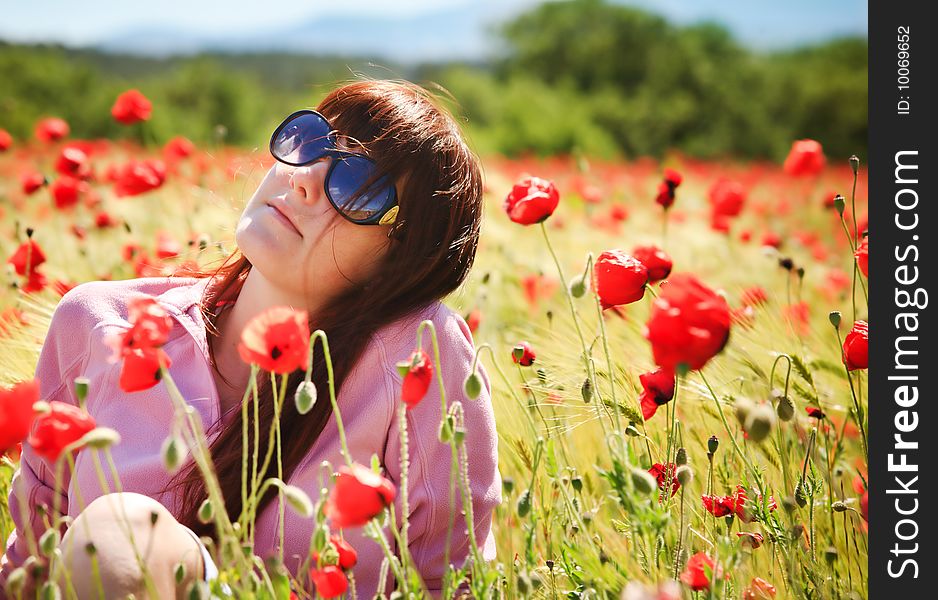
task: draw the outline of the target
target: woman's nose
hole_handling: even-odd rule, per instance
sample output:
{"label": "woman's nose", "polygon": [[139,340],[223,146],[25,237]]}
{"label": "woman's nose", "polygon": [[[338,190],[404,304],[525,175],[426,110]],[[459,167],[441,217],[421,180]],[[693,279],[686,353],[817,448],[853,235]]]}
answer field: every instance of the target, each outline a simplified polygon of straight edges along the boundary
{"label": "woman's nose", "polygon": [[324,194],[324,180],[329,164],[328,159],[323,159],[312,164],[294,168],[290,176],[290,187],[302,195],[304,202],[309,203],[316,203]]}

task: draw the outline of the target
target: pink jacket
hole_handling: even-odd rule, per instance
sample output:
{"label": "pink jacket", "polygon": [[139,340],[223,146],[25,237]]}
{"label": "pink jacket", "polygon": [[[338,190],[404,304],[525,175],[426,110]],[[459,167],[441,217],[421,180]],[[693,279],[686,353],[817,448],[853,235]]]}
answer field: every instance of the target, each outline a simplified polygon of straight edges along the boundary
{"label": "pink jacket", "polygon": [[[206,429],[219,419],[219,400],[209,365],[205,327],[198,305],[208,279],[156,277],[119,281],[98,281],[81,284],[69,291],[57,306],[36,369],[43,399],[76,404],[72,382],[79,375],[91,379],[86,408],[99,425],[117,429],[122,439],[112,450],[124,490],[152,496],[176,514],[175,497],[162,491],[170,479],[161,462],[160,447],[170,432],[173,410],[165,384],[127,395],[118,388],[119,363],[109,364],[105,335],[128,328],[125,301],[129,293],[140,292],[155,296],[174,318],[174,327],[164,348],[172,360],[170,373],[186,400],[199,412]],[[400,400],[401,378],[394,365],[416,349],[416,326],[424,319],[432,319],[438,334],[447,402],[463,402],[476,535],[486,559],[494,559],[495,547],[491,529],[492,510],[501,501],[501,482],[497,465],[497,440],[488,375],[478,366],[484,389],[475,401],[464,396],[463,383],[470,370],[474,347],[466,321],[440,302],[436,302],[377,331],[337,396],[353,460],[368,465],[374,453],[380,458],[390,480],[400,485],[400,449],[396,410]],[[438,386],[435,379],[425,399],[407,413],[410,450],[409,496],[410,508],[410,550],[430,590],[439,589],[446,566],[443,562],[449,513],[450,448],[437,440],[441,411]],[[0,598],[8,574],[28,557],[22,515],[24,511],[37,537],[45,530],[36,506],[53,504],[53,467],[24,444],[21,465],[14,477],[9,506],[16,525],[0,563]],[[333,416],[288,483],[301,487],[315,502],[324,477],[328,487],[328,475],[319,466],[327,459],[336,469],[343,463],[337,429]],[[88,449],[77,453],[75,472],[68,479],[61,506],[74,518],[86,504],[103,493]],[[357,528],[344,531],[360,558],[354,570],[359,598],[371,598],[376,592],[379,569],[383,556],[378,545]],[[308,552],[313,524],[286,507],[284,557],[288,568],[295,574]],[[258,518],[255,552],[263,557],[276,551],[279,513],[276,500]],[[468,556],[469,548],[466,526],[457,506],[450,557],[458,565]],[[433,348],[427,330],[423,347]],[[326,390],[320,390],[320,401],[327,401]]]}

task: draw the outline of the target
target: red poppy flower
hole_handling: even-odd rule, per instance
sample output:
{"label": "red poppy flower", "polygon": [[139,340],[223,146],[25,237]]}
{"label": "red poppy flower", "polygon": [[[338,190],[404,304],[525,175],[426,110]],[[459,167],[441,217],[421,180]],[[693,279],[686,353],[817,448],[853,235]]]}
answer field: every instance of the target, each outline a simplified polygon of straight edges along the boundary
{"label": "red poppy flower", "polygon": [[[734,510],[736,517],[745,523],[753,522],[755,516],[748,504],[748,497],[746,489],[742,485],[737,485],[736,492],[731,497],[734,504]],[[777,509],[777,504],[773,497],[770,497],[767,506],[770,512]],[[761,502],[762,496],[758,495],[757,501]]]}
{"label": "red poppy flower", "polygon": [[166,159],[171,161],[185,158],[191,155],[195,150],[194,144],[188,139],[182,136],[176,136],[167,142],[163,149],[163,154]]}
{"label": "red poppy flower", "polygon": [[634,257],[616,249],[602,252],[596,261],[594,268],[594,286],[603,310],[613,306],[628,304],[640,300],[644,295],[645,287],[649,280],[648,269],[643,263]]}
{"label": "red poppy flower", "polygon": [[549,218],[559,204],[559,194],[553,182],[533,176],[526,176],[515,184],[503,203],[503,207],[512,221],[524,225],[529,225],[539,223]]}
{"label": "red poppy flower", "polygon": [[55,164],[55,168],[58,173],[62,175],[82,179],[88,178],[91,174],[91,168],[87,155],[84,151],[77,147],[71,145],[63,147]]}
{"label": "red poppy flower", "polygon": [[68,208],[77,204],[82,194],[88,191],[88,184],[71,176],[61,176],[54,181],[50,187],[55,206],[59,209],[63,209]]}
{"label": "red poppy flower", "polygon": [[[334,546],[338,554],[338,565],[341,569],[346,570],[353,568],[357,562],[358,558],[356,550],[343,538],[336,534],[332,534],[329,539],[331,544]],[[319,557],[318,553],[314,551],[312,555],[314,563],[318,563]]]}
{"label": "red poppy flower", "polygon": [[693,275],[680,274],[670,278],[666,284],[662,284],[660,295],[654,302],[649,320],[646,325],[646,338],[650,341],[656,364],[674,371],[682,364],[691,369],[700,369],[714,356],[720,352],[728,341],[731,321],[729,309],[725,299],[697,280]]}
{"label": "red poppy flower", "polygon": [[764,542],[764,536],[757,532],[739,532],[737,535],[743,545],[755,549],[759,548]]}
{"label": "red poppy flower", "polygon": [[864,520],[868,522],[868,491],[865,491],[860,499],[861,514]]}
{"label": "red poppy flower", "polygon": [[36,125],[34,133],[37,140],[46,143],[57,141],[69,135],[70,129],[68,124],[62,119],[53,117],[40,120]]}
{"label": "red poppy flower", "polygon": [[132,160],[117,169],[114,175],[114,190],[117,197],[136,196],[153,190],[162,186],[166,179],[166,168],[162,161],[151,159],[140,161]]}
{"label": "red poppy flower", "polygon": [[136,349],[126,352],[123,356],[123,363],[119,378],[119,388],[128,393],[148,389],[156,385],[161,379],[161,365],[167,369],[171,367],[172,362],[169,356],[160,348],[154,349]]}
{"label": "red poppy flower", "polygon": [[157,257],[161,259],[173,258],[179,255],[182,251],[182,247],[178,241],[168,231],[162,230],[157,233],[156,250]]}
{"label": "red poppy flower", "polygon": [[825,418],[825,413],[818,408],[809,406],[805,408],[809,417],[814,418],[819,420]]}
{"label": "red poppy flower", "polygon": [[868,325],[866,321],[858,320],[854,324],[850,332],[848,332],[844,340],[843,347],[843,360],[848,371],[864,369],[868,368]]}
{"label": "red poppy flower", "polygon": [[98,212],[95,216],[95,226],[101,229],[108,228],[116,226],[118,222],[111,214],[103,210]]}
{"label": "red poppy flower", "polygon": [[676,189],[682,182],[683,176],[673,169],[665,168],[663,180],[659,185],[658,192],[655,201],[665,209],[669,209],[674,203],[676,196]]}
{"label": "red poppy flower", "polygon": [[119,95],[111,109],[111,113],[113,118],[120,123],[130,125],[141,121],[145,121],[150,118],[152,111],[152,104],[138,89],[130,89]]}
{"label": "red poppy flower", "polygon": [[408,370],[403,378],[401,398],[408,408],[413,408],[424,398],[431,383],[434,374],[433,363],[430,357],[424,350],[420,349],[412,353],[408,360],[400,364]]}
{"label": "red poppy flower", "polygon": [[47,279],[43,273],[37,270],[32,270],[29,275],[26,282],[23,284],[22,291],[26,293],[34,293],[42,291],[46,287],[48,283]]}
{"label": "red poppy flower", "polygon": [[540,274],[531,274],[522,278],[521,282],[525,297],[529,305],[532,309],[536,308],[540,299],[549,298],[558,289],[559,285],[556,280],[547,276]]}
{"label": "red poppy flower", "polygon": [[780,248],[782,244],[782,238],[777,233],[770,231],[766,231],[761,241],[762,246],[767,246],[776,248]]}
{"label": "red poppy flower", "polygon": [[23,192],[27,195],[31,195],[37,191],[48,182],[42,173],[34,171],[26,171],[20,175],[20,179]]}
{"label": "red poppy flower", "polygon": [[157,302],[155,298],[148,296],[136,296],[127,301],[128,321],[133,325],[121,336],[121,349],[127,351],[138,349],[154,349],[165,344],[174,323],[165,308]]}
{"label": "red poppy flower", "polygon": [[808,139],[794,141],[792,147],[784,163],[784,171],[791,176],[816,175],[823,171],[826,161],[821,144],[814,140]]}
{"label": "red poppy flower", "polygon": [[67,446],[79,440],[87,433],[96,428],[96,422],[87,412],[73,405],[56,401],[49,402],[50,411],[37,416],[33,430],[28,440],[29,445],[41,456],[54,463]]}
{"label": "red poppy flower", "polygon": [[734,514],[735,510],[735,499],[731,496],[702,495],[702,502],[705,510],[715,517],[719,518],[728,516]]}
{"label": "red poppy flower", "polygon": [[657,481],[658,488],[664,490],[667,485],[667,475],[670,473],[672,477],[671,486],[671,496],[673,497],[680,486],[680,484],[675,474],[677,467],[673,462],[666,465],[659,463],[654,463],[648,471]]}
{"label": "red poppy flower", "polygon": [[773,585],[761,578],[755,576],[750,584],[744,591],[742,596],[743,600],[770,600],[776,597],[777,590]]}
{"label": "red poppy flower", "polygon": [[68,291],[72,289],[77,285],[76,283],[59,279],[56,279],[53,283],[53,289],[60,297],[65,295]]}
{"label": "red poppy flower", "polygon": [[348,590],[348,579],[341,569],[333,565],[329,565],[321,569],[310,569],[310,577],[315,586],[315,591],[318,596],[324,598],[334,598],[342,595]]}
{"label": "red poppy flower", "polygon": [[482,314],[480,310],[477,308],[474,309],[467,315],[464,318],[469,328],[471,333],[476,333],[481,322]]}
{"label": "red poppy flower", "polygon": [[711,187],[708,194],[709,203],[711,204],[712,215],[715,217],[733,217],[737,216],[741,213],[746,197],[745,189],[741,183],[727,179],[718,179]]}
{"label": "red poppy flower", "polygon": [[29,435],[31,426],[35,417],[33,406],[39,399],[39,382],[35,379],[14,384],[10,387],[0,387],[0,414],[4,415],[0,421],[0,455],[14,448]]}
{"label": "red poppy flower", "polygon": [[535,361],[536,355],[531,346],[526,342],[522,342],[515,346],[512,351],[512,356],[513,362],[522,366],[531,366]]}
{"label": "red poppy flower", "polygon": [[31,238],[21,244],[7,262],[13,265],[17,274],[21,276],[25,276],[33,271],[47,260],[39,244]]}
{"label": "red poppy flower", "polygon": [[647,268],[648,274],[648,284],[653,283],[665,279],[671,272],[673,265],[672,259],[666,252],[656,246],[651,245],[649,246],[640,246],[633,249],[632,256],[641,262]]}
{"label": "red poppy flower", "polygon": [[268,309],[251,319],[243,330],[238,350],[242,360],[249,364],[258,364],[262,369],[276,373],[285,374],[301,369],[307,369],[310,336],[307,311],[283,306],[276,306]]}
{"label": "red poppy flower", "polygon": [[390,481],[366,467],[356,463],[351,466],[340,466],[335,484],[327,500],[326,513],[333,526],[338,528],[362,526],[379,514],[392,503],[396,496],[396,489]]}
{"label": "red poppy flower", "polygon": [[4,152],[8,150],[12,145],[13,141],[12,137],[9,132],[4,129],[0,129],[0,152]]}
{"label": "red poppy flower", "polygon": [[672,400],[674,394],[675,380],[673,372],[663,368],[659,368],[652,372],[641,374],[639,377],[643,390],[639,400],[644,420],[649,420],[656,412],[659,407]]}
{"label": "red poppy flower", "polygon": [[686,566],[680,577],[681,581],[694,591],[699,591],[710,588],[711,580],[722,576],[722,569],[716,567],[715,563],[704,552],[697,552],[688,561]]}
{"label": "red poppy flower", "polygon": [[765,304],[768,299],[768,295],[765,289],[755,285],[754,287],[748,288],[743,291],[741,297],[741,303],[745,306],[760,306]]}
{"label": "red poppy flower", "polygon": [[863,274],[863,275],[868,277],[868,236],[863,238],[854,255],[859,269]]}

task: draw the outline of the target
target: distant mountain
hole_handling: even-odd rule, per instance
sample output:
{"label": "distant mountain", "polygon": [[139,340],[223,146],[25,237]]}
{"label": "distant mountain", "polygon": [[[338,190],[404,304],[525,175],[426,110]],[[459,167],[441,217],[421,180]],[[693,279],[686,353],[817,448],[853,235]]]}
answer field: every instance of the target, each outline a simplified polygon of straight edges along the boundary
{"label": "distant mountain", "polygon": [[[92,47],[100,50],[159,57],[208,51],[244,53],[274,51],[298,53],[364,56],[407,64],[456,59],[482,61],[500,52],[498,37],[488,33],[493,26],[537,4],[539,0],[476,0],[443,9],[403,16],[344,15],[314,17],[300,25],[268,28],[262,31],[191,32],[170,27],[141,27],[108,37]],[[660,14],[679,26],[704,21],[718,22],[728,28],[741,43],[754,49],[769,50],[823,42],[838,36],[865,36],[867,30],[865,0],[843,0],[837,3],[826,3],[813,0],[787,0],[783,3],[754,3],[749,0],[722,0],[718,3],[695,0],[611,0]]]}
{"label": "distant mountain", "polygon": [[201,51],[239,52],[278,51],[302,53],[372,56],[404,63],[431,62],[440,59],[482,59],[496,51],[494,36],[488,36],[487,31],[494,19],[476,7],[464,6],[449,10],[398,18],[362,16],[319,17],[297,26],[261,32],[228,33],[224,36],[181,31],[176,29],[147,27],[125,32],[95,45],[98,50],[157,56],[176,54],[192,54]]}

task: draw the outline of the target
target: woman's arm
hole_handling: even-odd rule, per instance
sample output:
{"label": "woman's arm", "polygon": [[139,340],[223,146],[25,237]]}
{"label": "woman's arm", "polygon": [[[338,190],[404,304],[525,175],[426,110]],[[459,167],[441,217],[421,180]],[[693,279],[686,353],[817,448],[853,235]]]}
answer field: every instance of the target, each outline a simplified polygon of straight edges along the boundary
{"label": "woman's arm", "polygon": [[[24,563],[29,556],[34,554],[35,544],[46,529],[46,522],[38,507],[48,507],[48,514],[52,511],[57,493],[60,511],[64,514],[68,508],[67,492],[69,479],[67,469],[63,469],[63,483],[58,493],[55,489],[54,474],[48,464],[24,443],[19,467],[13,476],[8,503],[15,527],[6,543],[6,548],[0,560],[0,598],[5,598],[4,586],[11,572]],[[37,364],[35,375],[40,384],[40,400],[59,401],[77,405],[73,387],[73,380],[80,375],[87,353],[89,318],[88,303],[94,301],[86,289],[87,283],[72,289],[64,296],[55,310]]]}
{"label": "woman's arm", "polygon": [[[451,447],[438,441],[438,433],[443,414],[437,377],[434,372],[434,378],[425,398],[415,407],[407,411],[407,427],[410,460],[408,489],[410,514],[409,547],[417,568],[431,592],[439,592],[442,587],[442,578],[448,567],[444,562],[451,507],[456,515],[449,546],[449,562],[460,567],[472,553],[466,521],[462,514],[462,499],[458,483],[455,497],[450,498]],[[475,538],[484,560],[495,559],[495,546],[491,531],[492,512],[501,500],[501,481],[498,470],[497,438],[489,378],[479,362],[477,369],[484,384],[479,397],[473,400],[464,395],[464,382],[471,370],[474,350],[468,326],[457,314],[441,310],[441,318],[434,320],[439,339],[441,368],[448,407],[457,401],[462,404],[465,416],[465,439]],[[400,431],[395,418],[389,432],[384,464],[393,480],[400,484]],[[395,402],[400,403],[401,377],[389,370],[397,396]],[[423,348],[434,359],[431,338],[426,334]],[[400,355],[394,361],[408,358]],[[400,493],[395,503],[399,506]]]}

